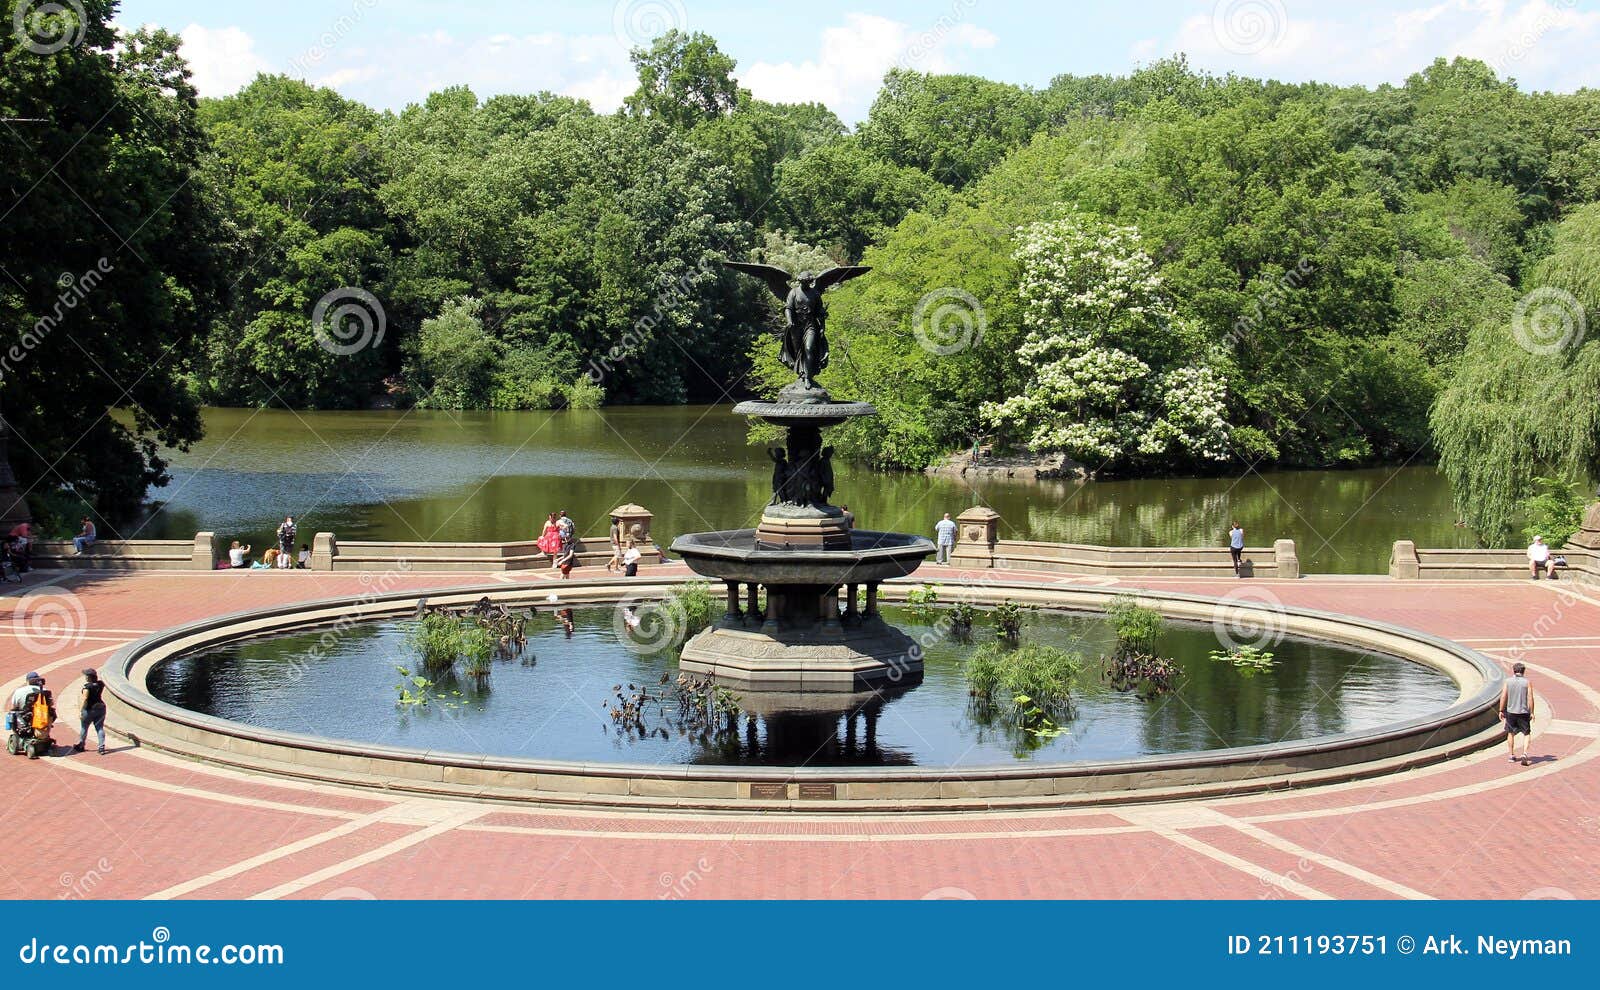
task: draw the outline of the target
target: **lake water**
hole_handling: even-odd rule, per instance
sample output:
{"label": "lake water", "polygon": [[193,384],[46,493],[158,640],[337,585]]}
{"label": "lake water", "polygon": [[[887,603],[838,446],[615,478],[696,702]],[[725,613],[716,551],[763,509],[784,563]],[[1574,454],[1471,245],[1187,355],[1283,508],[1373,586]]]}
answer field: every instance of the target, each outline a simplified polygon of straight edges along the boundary
{"label": "lake water", "polygon": [[[746,444],[745,421],[726,406],[616,407],[595,411],[523,412],[206,410],[206,437],[189,452],[173,453],[172,485],[151,492],[165,507],[121,534],[146,538],[187,538],[202,529],[264,547],[284,514],[294,514],[306,542],[315,531],[332,531],[345,540],[506,541],[536,537],[546,512],[566,508],[586,534],[604,532],[608,509],[634,502],[655,513],[655,536],[663,543],[684,532],[753,526],[770,493],[770,465],[760,449]],[[1470,534],[1455,527],[1447,483],[1429,466],[1338,471],[1243,472],[1221,477],[1095,482],[976,482],[839,465],[836,503],[848,504],[863,527],[928,534],[938,517],[982,502],[1001,512],[1003,538],[1134,546],[1223,545],[1230,518],[1241,521],[1253,546],[1284,537],[1296,539],[1304,572],[1385,573],[1393,540],[1412,539],[1424,546],[1471,546]]]}

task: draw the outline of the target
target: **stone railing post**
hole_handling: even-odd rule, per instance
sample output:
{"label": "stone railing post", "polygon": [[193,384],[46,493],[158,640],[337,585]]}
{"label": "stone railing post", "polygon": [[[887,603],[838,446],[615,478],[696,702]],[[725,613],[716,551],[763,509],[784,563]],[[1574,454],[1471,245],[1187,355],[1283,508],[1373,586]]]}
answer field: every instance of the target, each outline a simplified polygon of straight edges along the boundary
{"label": "stone railing post", "polygon": [[1394,542],[1388,575],[1392,578],[1414,580],[1420,578],[1420,562],[1414,541],[1403,540]]}
{"label": "stone railing post", "polygon": [[974,567],[991,568],[995,566],[995,548],[997,543],[1000,514],[987,506],[975,506],[962,512],[957,518],[956,543],[952,553],[951,565],[957,567]]}
{"label": "stone railing post", "polygon": [[313,570],[333,571],[334,567],[334,558],[338,556],[338,547],[335,534],[328,532],[320,532],[315,534],[313,541],[311,557],[307,568]]}
{"label": "stone railing post", "polygon": [[631,538],[641,544],[651,542],[651,526],[653,514],[637,504],[629,503],[614,508],[609,514],[607,521],[607,530],[609,530],[609,517],[616,517],[620,521],[624,540]]}
{"label": "stone railing post", "polygon": [[1580,529],[1570,537],[1565,546],[1579,548],[1594,551],[1600,551],[1600,501],[1588,506],[1583,519]]}
{"label": "stone railing post", "polygon": [[1295,542],[1291,539],[1280,539],[1275,541],[1274,546],[1275,569],[1276,577],[1296,579],[1300,578],[1300,567]]}
{"label": "stone railing post", "polygon": [[202,531],[196,533],[191,551],[190,569],[210,571],[215,568],[217,560],[215,553],[215,533]]}

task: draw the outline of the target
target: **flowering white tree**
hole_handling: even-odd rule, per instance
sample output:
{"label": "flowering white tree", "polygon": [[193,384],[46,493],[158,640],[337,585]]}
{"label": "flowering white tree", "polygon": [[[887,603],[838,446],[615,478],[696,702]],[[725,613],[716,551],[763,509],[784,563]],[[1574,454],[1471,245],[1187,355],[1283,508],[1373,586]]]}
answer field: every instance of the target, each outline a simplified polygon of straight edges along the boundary
{"label": "flowering white tree", "polygon": [[1176,314],[1153,261],[1143,250],[1137,230],[1088,217],[1074,216],[1025,227],[1015,256],[1021,265],[1024,338],[1017,355],[1031,371],[1020,394],[982,406],[984,420],[1019,437],[1036,451],[1057,451],[1089,464],[1117,463],[1139,458],[1222,460],[1229,456],[1225,378],[1205,357],[1200,332]]}

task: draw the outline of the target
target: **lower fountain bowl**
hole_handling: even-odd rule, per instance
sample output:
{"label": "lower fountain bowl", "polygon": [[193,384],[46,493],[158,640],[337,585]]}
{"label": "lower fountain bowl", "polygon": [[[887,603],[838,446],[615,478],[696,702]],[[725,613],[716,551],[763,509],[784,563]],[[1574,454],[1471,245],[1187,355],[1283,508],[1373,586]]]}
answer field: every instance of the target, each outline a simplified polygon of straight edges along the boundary
{"label": "lower fountain bowl", "polygon": [[720,623],[695,635],[683,648],[679,664],[681,671],[709,675],[719,684],[738,691],[834,694],[898,686],[909,687],[923,679],[923,660],[919,645],[909,636],[876,616],[852,624],[817,625],[809,629],[765,631],[759,627],[742,628],[736,623]]}

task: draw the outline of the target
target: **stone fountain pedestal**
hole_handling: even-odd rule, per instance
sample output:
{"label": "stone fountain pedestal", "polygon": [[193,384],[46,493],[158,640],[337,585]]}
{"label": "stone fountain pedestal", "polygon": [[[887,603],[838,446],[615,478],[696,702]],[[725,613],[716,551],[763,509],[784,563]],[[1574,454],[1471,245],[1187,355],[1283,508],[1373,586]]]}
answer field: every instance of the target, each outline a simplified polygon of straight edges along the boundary
{"label": "stone fountain pedestal", "polygon": [[728,607],[720,620],[685,644],[679,664],[684,671],[709,675],[730,688],[769,692],[844,693],[917,682],[922,677],[922,651],[912,639],[883,620],[876,605],[880,582],[913,573],[935,549],[931,541],[914,535],[849,529],[841,510],[827,503],[833,487],[831,451],[822,445],[822,430],[854,417],[877,415],[871,404],[833,402],[823,389],[795,384],[780,394],[778,402],[745,402],[735,407],[735,414],[757,417],[786,429],[789,441],[783,451],[774,451],[774,495],[755,529],[692,534],[677,538],[670,549],[693,570],[724,585]]}

